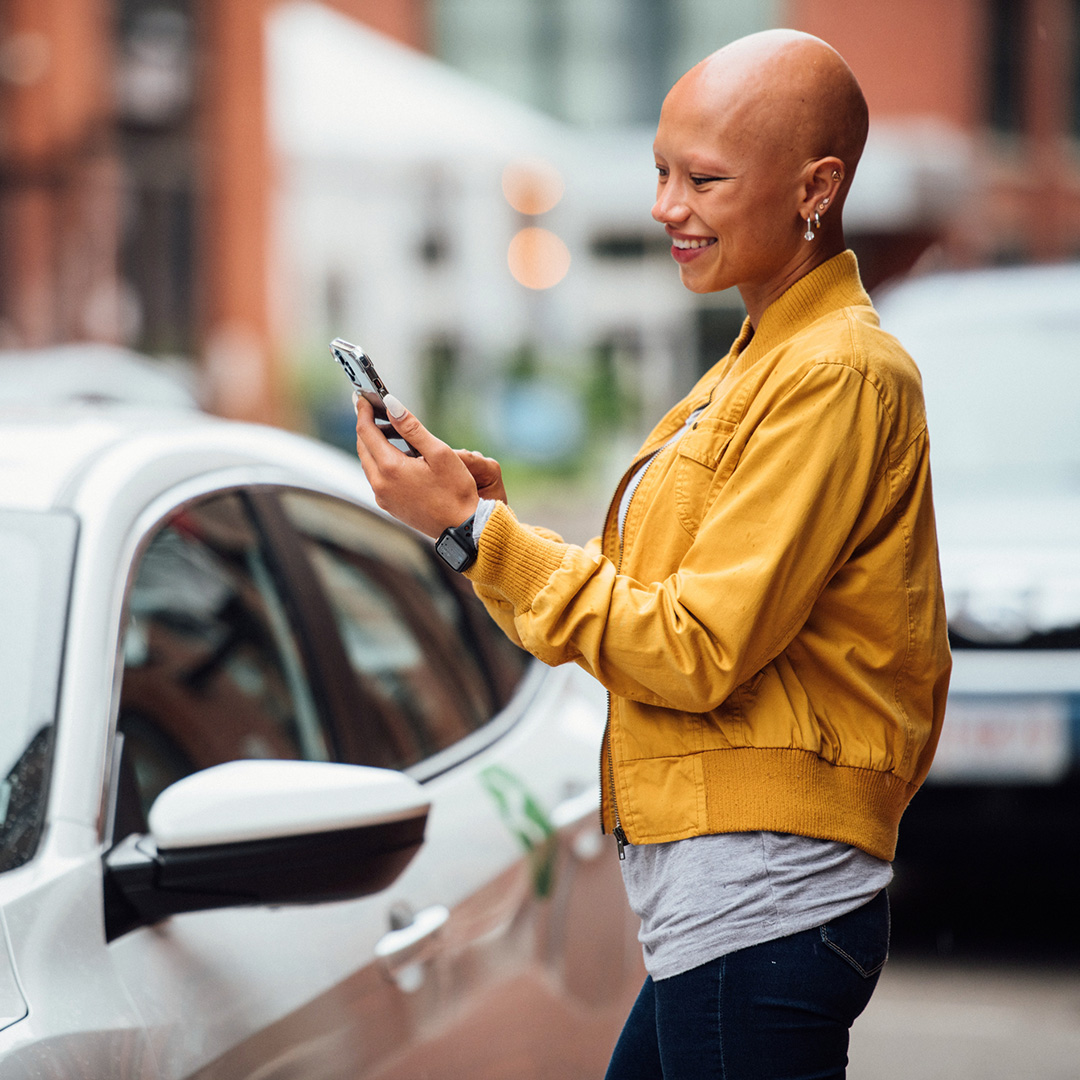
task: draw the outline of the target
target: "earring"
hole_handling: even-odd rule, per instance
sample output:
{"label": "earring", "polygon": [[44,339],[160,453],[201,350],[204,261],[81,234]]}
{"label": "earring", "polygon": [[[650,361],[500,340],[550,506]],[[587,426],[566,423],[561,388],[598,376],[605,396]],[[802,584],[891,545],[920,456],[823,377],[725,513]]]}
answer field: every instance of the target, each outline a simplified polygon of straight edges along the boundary
{"label": "earring", "polygon": [[804,239],[808,241],[813,241],[815,234],[811,226],[809,216],[806,220],[806,231],[804,234]]}
{"label": "earring", "polygon": [[837,170],[833,170],[831,176],[834,181],[838,181],[842,178]]}
{"label": "earring", "polygon": [[824,209],[829,202],[829,198],[827,197],[820,202],[819,208],[820,210],[824,210]]}

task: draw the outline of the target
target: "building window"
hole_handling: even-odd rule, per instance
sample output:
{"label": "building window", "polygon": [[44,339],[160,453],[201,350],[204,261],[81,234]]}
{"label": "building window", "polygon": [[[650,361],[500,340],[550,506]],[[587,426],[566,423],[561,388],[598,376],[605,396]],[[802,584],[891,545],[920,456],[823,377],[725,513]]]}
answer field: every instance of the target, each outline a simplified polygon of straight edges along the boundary
{"label": "building window", "polygon": [[992,128],[1005,134],[1017,134],[1022,130],[1024,109],[1025,55],[1025,5],[1023,0],[992,0],[988,6],[989,28],[989,121]]}
{"label": "building window", "polygon": [[600,260],[626,262],[641,260],[649,256],[669,257],[672,242],[664,233],[657,231],[648,233],[630,232],[607,232],[595,235],[590,240],[589,248],[593,257]]}
{"label": "building window", "polygon": [[498,0],[431,0],[435,52],[441,59],[515,97],[571,123],[590,128],[655,123],[665,94],[680,75],[705,55],[740,36],[781,24],[783,6],[776,0]]}

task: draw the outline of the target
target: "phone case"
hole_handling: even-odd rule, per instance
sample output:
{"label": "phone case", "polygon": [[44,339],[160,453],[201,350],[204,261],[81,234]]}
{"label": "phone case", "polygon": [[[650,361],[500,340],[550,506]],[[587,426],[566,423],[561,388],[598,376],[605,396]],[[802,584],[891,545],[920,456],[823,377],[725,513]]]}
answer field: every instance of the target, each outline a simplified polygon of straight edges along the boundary
{"label": "phone case", "polygon": [[375,417],[375,423],[386,436],[389,442],[402,452],[412,456],[419,456],[418,452],[394,430],[383,400],[388,391],[370,359],[361,348],[340,338],[335,338],[330,344],[330,352],[358,392],[371,404]]}

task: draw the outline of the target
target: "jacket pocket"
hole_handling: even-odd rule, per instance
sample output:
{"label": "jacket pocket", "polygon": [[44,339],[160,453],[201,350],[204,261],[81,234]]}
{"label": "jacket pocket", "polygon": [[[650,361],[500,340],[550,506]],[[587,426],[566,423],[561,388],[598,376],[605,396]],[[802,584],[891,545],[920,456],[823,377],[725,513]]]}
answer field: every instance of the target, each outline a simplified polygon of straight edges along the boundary
{"label": "jacket pocket", "polygon": [[[696,533],[708,503],[709,492],[718,476],[717,469],[737,426],[734,422],[717,418],[704,417],[693,424],[690,430],[682,436],[676,446],[677,455],[675,466],[675,494],[676,516],[680,523],[693,537]],[[734,465],[724,469],[724,475],[730,475]]]}

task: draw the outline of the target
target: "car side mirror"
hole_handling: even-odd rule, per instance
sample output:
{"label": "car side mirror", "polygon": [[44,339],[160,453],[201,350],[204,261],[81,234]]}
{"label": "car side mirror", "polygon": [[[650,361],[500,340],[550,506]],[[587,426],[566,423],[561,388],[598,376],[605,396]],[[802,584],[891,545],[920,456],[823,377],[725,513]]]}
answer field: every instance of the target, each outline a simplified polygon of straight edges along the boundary
{"label": "car side mirror", "polygon": [[104,855],[106,939],[110,941],[139,926],[152,925],[175,913],[245,905],[309,903],[355,898],[383,890],[400,875],[422,844],[430,803],[419,783],[399,772],[363,766],[313,762],[257,760],[231,762],[194,773],[165,789],[150,808],[148,834],[128,836]]}

